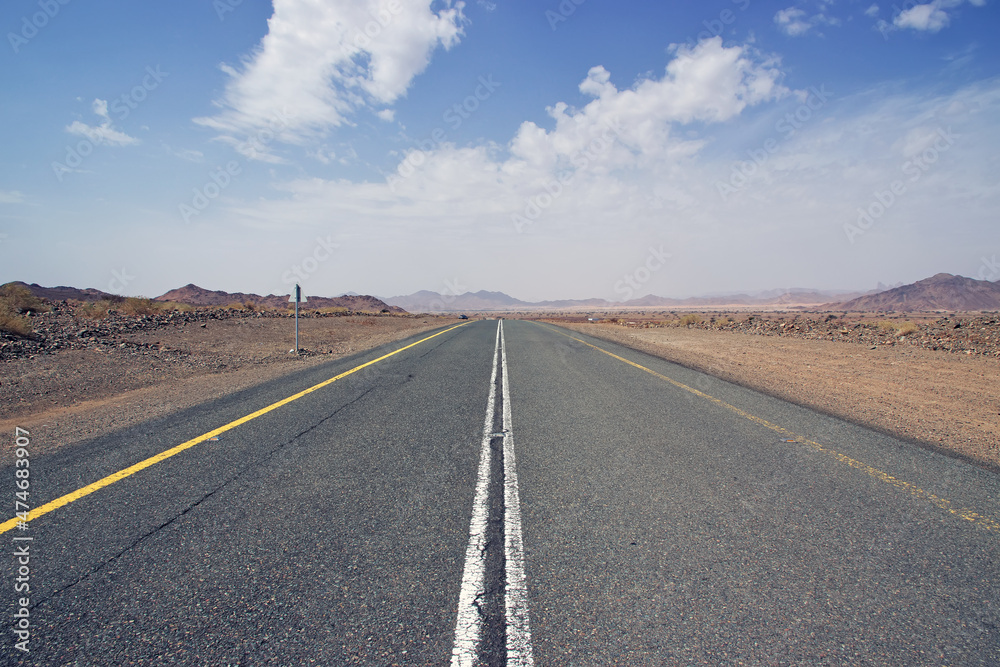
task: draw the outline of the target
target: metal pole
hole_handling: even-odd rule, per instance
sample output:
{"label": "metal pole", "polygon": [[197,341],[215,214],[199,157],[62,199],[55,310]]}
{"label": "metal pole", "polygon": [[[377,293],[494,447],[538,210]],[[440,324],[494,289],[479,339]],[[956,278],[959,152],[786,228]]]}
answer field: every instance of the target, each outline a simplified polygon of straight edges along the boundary
{"label": "metal pole", "polygon": [[300,294],[299,287],[296,283],[295,290],[295,354],[298,355],[299,353],[299,331],[298,316],[299,298]]}

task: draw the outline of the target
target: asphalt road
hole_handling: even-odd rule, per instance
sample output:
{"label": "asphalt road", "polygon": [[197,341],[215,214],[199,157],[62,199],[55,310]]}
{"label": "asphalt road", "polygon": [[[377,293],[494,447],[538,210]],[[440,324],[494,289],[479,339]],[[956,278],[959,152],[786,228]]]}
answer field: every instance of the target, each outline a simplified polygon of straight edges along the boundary
{"label": "asphalt road", "polygon": [[[3,523],[5,624],[0,655],[5,664],[352,665],[532,664],[543,665],[1000,664],[1000,485],[994,473],[604,341],[536,322],[480,321],[340,360],[164,418],[39,457],[29,454],[31,519],[23,529]],[[410,347],[247,420],[249,415],[411,343]],[[0,469],[0,494],[14,518],[17,468]],[[107,477],[184,443],[188,447],[114,481]],[[28,635],[14,633],[26,612]],[[31,591],[14,592],[20,575]],[[77,491],[104,479],[90,494]],[[223,427],[215,440],[201,437]]]}

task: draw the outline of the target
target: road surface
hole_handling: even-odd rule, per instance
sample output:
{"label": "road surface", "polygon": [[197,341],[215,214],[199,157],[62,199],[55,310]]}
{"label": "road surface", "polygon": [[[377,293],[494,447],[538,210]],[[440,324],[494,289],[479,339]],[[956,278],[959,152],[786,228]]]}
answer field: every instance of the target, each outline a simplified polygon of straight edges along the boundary
{"label": "road surface", "polygon": [[[0,469],[0,488],[8,506],[0,540],[7,543],[3,661],[10,664],[345,665],[1000,664],[1000,485],[994,473],[604,341],[537,322],[485,320],[466,323],[302,372],[180,413],[42,455],[31,453],[41,433],[20,435],[25,466]],[[15,517],[17,483],[24,479],[31,514]]]}

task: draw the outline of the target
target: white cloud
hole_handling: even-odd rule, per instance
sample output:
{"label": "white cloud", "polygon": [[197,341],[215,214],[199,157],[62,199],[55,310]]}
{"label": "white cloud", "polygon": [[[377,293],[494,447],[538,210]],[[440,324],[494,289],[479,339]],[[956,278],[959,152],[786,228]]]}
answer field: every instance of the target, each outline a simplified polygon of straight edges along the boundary
{"label": "white cloud", "polygon": [[204,161],[204,155],[201,151],[190,149],[179,149],[175,150],[165,143],[162,145],[165,151],[169,154],[184,160],[192,162],[199,163]]}
{"label": "white cloud", "polygon": [[395,118],[395,111],[390,109],[383,109],[376,113],[377,117],[384,121],[389,122],[393,122]]}
{"label": "white cloud", "polygon": [[949,24],[949,16],[934,3],[930,4],[917,5],[900,13],[894,20],[894,26],[901,28],[910,28],[921,31],[937,32]]}
{"label": "white cloud", "polygon": [[[919,4],[904,10],[895,16],[892,24],[897,28],[908,28],[919,31],[937,32],[949,25],[950,21],[950,16],[946,10],[955,8],[963,4],[963,0],[935,0],[926,4]],[[985,0],[970,0],[970,4],[980,7],[985,6]]]}
{"label": "white cloud", "polygon": [[95,99],[92,104],[93,112],[104,120],[98,125],[92,126],[76,120],[65,128],[69,133],[85,137],[96,145],[121,146],[139,144],[139,140],[113,128],[111,120],[108,114],[108,105],[107,100]]}
{"label": "white cloud", "polygon": [[12,204],[23,203],[25,200],[24,196],[21,192],[14,190],[4,191],[6,190],[0,190],[0,204]]}
{"label": "white cloud", "polygon": [[777,12],[774,17],[774,22],[787,34],[791,36],[797,36],[805,34],[813,25],[804,19],[807,13],[800,8],[790,7]]}
{"label": "white cloud", "polygon": [[[695,123],[716,124],[733,119],[750,106],[785,97],[790,92],[779,83],[781,76],[777,61],[745,46],[725,47],[718,36],[691,48],[677,47],[661,78],[646,78],[627,89],[617,89],[605,67],[593,67],[578,88],[594,99],[578,110],[560,102],[547,110],[555,125],[548,130],[530,121],[524,122],[506,147],[491,144],[462,148],[445,143],[430,151],[408,151],[390,180],[391,187],[376,183],[354,184],[343,181],[328,182],[317,179],[292,182],[285,187],[293,196],[290,205],[307,218],[327,205],[318,202],[339,201],[338,207],[358,206],[354,213],[376,210],[385,224],[438,227],[500,217],[508,227],[512,213],[520,212],[529,200],[561,180],[574,195],[556,198],[552,212],[612,210],[628,186],[618,179],[627,172],[668,175],[699,153],[705,141],[677,134],[676,127]],[[657,196],[670,202],[692,201],[688,194],[665,185]],[[241,215],[264,221],[271,215],[268,206],[258,210],[241,210]]]}
{"label": "white cloud", "polygon": [[[224,137],[243,137],[270,127],[280,141],[299,144],[345,122],[358,107],[390,104],[405,94],[413,79],[428,66],[434,49],[455,46],[463,33],[464,3],[446,0],[441,9],[432,10],[433,0],[274,0],[274,13],[268,22],[268,32],[255,51],[236,67],[222,66],[229,78],[223,97],[216,104],[222,109],[213,116],[194,119],[196,123],[219,131]],[[269,151],[257,151],[255,159],[268,159]],[[274,118],[280,113],[286,120],[276,125]]]}
{"label": "white cloud", "polygon": [[[822,11],[810,16],[803,9],[796,7],[789,7],[776,13],[774,17],[775,24],[784,32],[790,36],[800,36],[806,34],[812,27],[823,25],[837,26],[841,24],[839,19],[829,16]],[[820,1],[820,8],[824,9],[828,3]],[[877,10],[877,6],[872,5]]]}
{"label": "white cloud", "polygon": [[879,7],[877,4],[873,4],[865,10],[864,14],[869,17],[873,18],[877,16],[879,11]]}

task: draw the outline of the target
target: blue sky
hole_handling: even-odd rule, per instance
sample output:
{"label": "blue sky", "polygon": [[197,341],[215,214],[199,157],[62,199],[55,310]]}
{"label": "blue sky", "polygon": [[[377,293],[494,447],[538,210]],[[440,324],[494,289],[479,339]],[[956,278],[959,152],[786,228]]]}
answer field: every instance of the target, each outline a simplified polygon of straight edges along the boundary
{"label": "blue sky", "polygon": [[286,294],[297,281],[308,294],[504,291],[521,299],[669,296],[796,287],[867,289],[883,283],[911,282],[941,271],[999,280],[1000,222],[1000,11],[995,0],[880,3],[843,0],[682,2],[327,0],[175,0],[168,2],[9,0],[0,7],[0,142],[0,279],[91,287],[122,294],[154,296],[187,283],[231,291]]}

